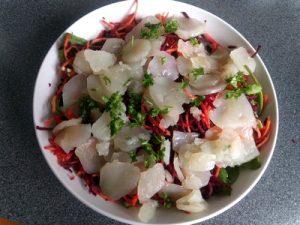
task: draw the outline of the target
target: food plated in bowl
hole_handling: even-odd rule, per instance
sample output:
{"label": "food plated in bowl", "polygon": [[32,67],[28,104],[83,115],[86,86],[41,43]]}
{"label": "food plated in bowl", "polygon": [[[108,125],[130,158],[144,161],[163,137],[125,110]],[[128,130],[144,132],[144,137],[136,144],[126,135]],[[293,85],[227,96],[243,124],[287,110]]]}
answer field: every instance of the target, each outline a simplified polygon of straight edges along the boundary
{"label": "food plated in bowl", "polygon": [[[234,29],[206,11],[181,3],[170,1],[154,9],[155,1],[135,1],[133,13],[123,12],[118,16],[109,15],[109,9],[129,7],[131,2],[123,2],[104,7],[89,14],[70,27],[50,50],[41,68],[36,86],[34,101],[35,122],[38,127],[37,135],[44,154],[51,167],[64,185],[82,201],[94,209],[113,218],[129,223],[149,222],[158,224],[198,222],[214,216],[234,204],[254,186],[266,167],[271,157],[277,133],[277,103],[271,80],[257,53]],[[174,5],[174,9],[170,11],[168,4]],[[218,197],[214,195],[227,195],[227,197]],[[185,13],[181,12],[184,5]],[[40,129],[50,130],[45,132]]]}

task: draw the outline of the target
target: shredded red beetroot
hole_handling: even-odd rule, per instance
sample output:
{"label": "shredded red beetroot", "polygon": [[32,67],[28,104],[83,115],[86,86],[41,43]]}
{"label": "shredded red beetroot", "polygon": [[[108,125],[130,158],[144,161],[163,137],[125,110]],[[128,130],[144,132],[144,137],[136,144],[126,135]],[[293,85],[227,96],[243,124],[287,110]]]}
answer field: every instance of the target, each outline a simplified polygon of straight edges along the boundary
{"label": "shredded red beetroot", "polygon": [[255,52],[250,56],[253,58],[257,55],[255,54],[259,54],[258,53],[261,49],[261,45],[258,45]]}
{"label": "shredded red beetroot", "polygon": [[[53,138],[50,138],[49,141],[50,145],[43,148],[50,151],[55,155],[56,155],[59,165],[68,170],[71,172],[75,172],[75,174],[84,180],[85,187],[86,186],[87,186],[90,192],[95,195],[98,195],[104,199],[107,200],[111,201],[109,197],[102,193],[99,186],[99,181],[100,177],[99,173],[97,173],[89,174],[85,172],[78,158],[75,154],[75,150],[71,150],[69,153],[65,153],[59,145],[55,143]],[[70,179],[72,179],[71,176]]]}

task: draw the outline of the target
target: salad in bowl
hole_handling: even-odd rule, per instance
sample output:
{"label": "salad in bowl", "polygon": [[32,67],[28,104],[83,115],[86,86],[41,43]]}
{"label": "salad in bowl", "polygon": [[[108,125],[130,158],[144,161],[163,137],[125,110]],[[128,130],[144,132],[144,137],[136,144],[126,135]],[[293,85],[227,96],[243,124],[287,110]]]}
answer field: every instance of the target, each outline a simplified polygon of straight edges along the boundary
{"label": "salad in bowl", "polygon": [[50,132],[49,144],[43,148],[55,155],[59,164],[80,178],[90,192],[114,204],[118,203],[127,208],[139,208],[137,216],[143,222],[149,222],[155,215],[156,208],[160,207],[177,209],[188,214],[206,211],[212,196],[231,195],[232,185],[238,178],[241,170],[255,170],[261,166],[260,149],[269,139],[271,132],[271,118],[260,116],[268,99],[255,75],[256,63],[255,58],[257,53],[240,46],[225,46],[217,42],[211,34],[206,31],[206,22],[192,17],[187,13],[172,15],[165,13],[139,18],[137,12],[138,2],[135,1],[135,12],[127,16],[119,22],[102,20],[106,28],[95,39],[87,40],[72,33],[64,33],[58,50],[59,64],[58,74],[60,81],[50,101],[51,111],[42,125],[37,125],[37,130],[46,130]]}

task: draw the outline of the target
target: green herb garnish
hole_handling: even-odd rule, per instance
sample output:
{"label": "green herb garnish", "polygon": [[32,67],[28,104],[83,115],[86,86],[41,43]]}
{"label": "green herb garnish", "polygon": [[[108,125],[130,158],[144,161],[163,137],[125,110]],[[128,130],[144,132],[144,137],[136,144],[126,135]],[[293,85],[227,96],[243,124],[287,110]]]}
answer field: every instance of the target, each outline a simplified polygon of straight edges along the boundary
{"label": "green herb garnish", "polygon": [[109,124],[111,135],[112,136],[122,129],[125,124],[124,120],[121,118],[124,113],[124,111],[122,103],[123,98],[121,94],[118,92],[116,92],[112,94],[110,98],[105,97],[105,102],[106,102],[105,106],[105,110],[110,113],[111,120]]}
{"label": "green herb garnish", "polygon": [[79,103],[80,111],[80,115],[82,119],[83,123],[85,123],[89,122],[90,118],[91,110],[96,108],[97,110],[99,107],[99,103],[95,101],[89,97],[85,97],[81,99]]}
{"label": "green herb garnish", "polygon": [[189,82],[182,80],[179,88],[181,90],[183,90],[188,87],[188,83]]}
{"label": "green herb garnish", "polygon": [[198,39],[195,37],[194,37],[190,39],[190,43],[194,46],[198,45],[199,43]]}
{"label": "green herb garnish", "polygon": [[148,73],[145,73],[144,76],[144,80],[143,78],[142,84],[146,87],[152,86],[154,83],[153,77],[152,74]]}
{"label": "green herb garnish", "polygon": [[160,61],[161,65],[164,65],[165,64],[167,59],[165,58],[167,57],[160,57]]}
{"label": "green herb garnish", "polygon": [[141,147],[148,155],[148,157],[144,162],[145,167],[147,168],[154,164],[155,163],[162,160],[164,156],[164,154],[165,148],[162,148],[157,151],[154,150],[154,144],[151,144],[151,138],[150,141],[145,140],[141,140]]}
{"label": "green herb garnish", "polygon": [[148,23],[145,24],[141,31],[141,37],[147,39],[156,39],[160,37],[163,33],[163,28],[161,23],[153,24],[152,24],[148,22]]}
{"label": "green herb garnish", "polygon": [[224,183],[227,184],[233,184],[237,179],[239,175],[239,167],[237,166],[235,167],[231,167],[221,168],[220,171],[218,178]]}
{"label": "green herb garnish", "polygon": [[127,107],[127,111],[130,116],[130,126],[134,127],[143,125],[145,118],[146,114],[143,112],[141,112],[141,103],[142,97],[138,93],[132,92],[128,92],[129,100],[128,106]]}
{"label": "green herb garnish", "polygon": [[137,158],[136,151],[131,151],[130,153],[129,151],[129,156],[131,160],[131,163],[138,161],[137,160],[136,156]]}
{"label": "green herb garnish", "polygon": [[261,167],[261,162],[260,157],[257,157],[253,159],[248,162],[245,163],[241,165],[241,168],[246,169],[256,170],[257,169]]}
{"label": "green herb garnish", "polygon": [[196,68],[191,71],[191,73],[195,80],[199,77],[199,76],[204,75],[204,68],[202,67],[198,67],[200,68]]}
{"label": "green herb garnish", "polygon": [[172,107],[168,106],[166,107],[165,107],[162,109],[156,108],[152,109],[150,113],[152,117],[155,117],[159,115],[164,115],[168,113],[170,108]]}
{"label": "green herb garnish", "polygon": [[104,77],[102,78],[106,86],[110,85],[111,84],[111,80],[106,76],[102,76]]}
{"label": "green herb garnish", "polygon": [[126,87],[130,84],[133,79],[133,77],[129,77],[125,82],[123,85],[125,87]]}
{"label": "green herb garnish", "polygon": [[197,98],[191,101],[190,104],[192,106],[196,106],[197,107],[205,100],[205,96],[197,96]]}
{"label": "green herb garnish", "polygon": [[231,77],[227,79],[226,80],[227,83],[232,85],[234,88],[238,88],[238,84],[241,83],[239,84],[244,84],[245,82],[243,73],[239,71],[238,73]]}
{"label": "green herb garnish", "polygon": [[163,207],[166,208],[171,208],[173,204],[173,202],[169,195],[168,194],[164,192],[160,193],[159,195],[163,200]]}
{"label": "green herb garnish", "polygon": [[167,21],[167,22],[165,26],[165,31],[168,35],[170,33],[174,33],[178,30],[179,26],[179,23],[175,20],[171,20]]}

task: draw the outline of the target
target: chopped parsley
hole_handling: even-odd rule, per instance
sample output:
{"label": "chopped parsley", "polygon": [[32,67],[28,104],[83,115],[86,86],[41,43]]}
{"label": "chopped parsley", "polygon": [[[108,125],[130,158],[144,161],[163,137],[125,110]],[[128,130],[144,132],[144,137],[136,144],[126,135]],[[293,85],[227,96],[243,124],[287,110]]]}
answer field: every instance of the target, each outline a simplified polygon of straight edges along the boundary
{"label": "chopped parsley", "polygon": [[153,77],[152,74],[148,73],[145,73],[144,76],[144,80],[143,78],[142,84],[146,87],[152,86],[154,83]]}
{"label": "chopped parsley", "polygon": [[235,99],[239,98],[243,93],[249,95],[257,94],[261,92],[262,89],[260,85],[255,84],[251,84],[246,87],[242,88],[235,88],[237,89],[227,91],[226,95],[225,96],[226,99],[234,98]]}
{"label": "chopped parsley", "polygon": [[199,76],[204,75],[204,68],[202,67],[198,67],[200,68],[196,68],[191,71],[191,75],[194,77],[195,81]]}
{"label": "chopped parsley", "polygon": [[171,20],[167,21],[167,22],[165,26],[165,31],[167,34],[174,33],[178,30],[179,26],[179,23],[175,20]]}
{"label": "chopped parsley", "polygon": [[145,167],[147,168],[154,164],[155,163],[162,160],[164,156],[165,148],[162,148],[157,151],[154,150],[154,144],[151,144],[151,138],[150,141],[145,140],[141,140],[141,147],[148,155],[148,157],[144,162]]}
{"label": "chopped parsley", "polygon": [[172,200],[168,194],[164,192],[160,193],[159,195],[163,200],[163,207],[166,208],[171,208],[173,204]]}
{"label": "chopped parsley", "polygon": [[227,184],[233,184],[237,179],[239,175],[239,167],[237,166],[235,167],[231,167],[221,168],[220,171],[218,178],[224,183]]}
{"label": "chopped parsley", "polygon": [[234,88],[238,88],[238,84],[244,84],[245,82],[244,78],[244,74],[243,73],[239,71],[240,72],[238,72],[233,76],[227,79],[226,80],[227,83],[232,85]]}
{"label": "chopped parsley", "polygon": [[199,43],[198,39],[195,37],[194,37],[190,39],[190,43],[194,46],[198,45]]}
{"label": "chopped parsley", "polygon": [[104,77],[102,78],[106,86],[110,85],[111,84],[111,80],[106,76],[102,76]]}
{"label": "chopped parsley", "polygon": [[152,109],[150,113],[152,117],[155,117],[159,115],[164,115],[168,113],[170,108],[172,107],[168,106],[166,107],[165,107],[162,109],[156,108]]}
{"label": "chopped parsley", "polygon": [[141,37],[147,39],[156,39],[163,35],[163,28],[161,23],[153,24],[152,24],[148,22],[148,23],[145,24],[141,31]]}
{"label": "chopped parsley", "polygon": [[80,108],[80,115],[82,119],[83,123],[85,123],[89,122],[90,118],[90,114],[92,109],[99,108],[99,103],[95,101],[89,97],[85,97],[81,99],[79,104]]}
{"label": "chopped parsley", "polygon": [[110,98],[103,98],[104,101],[105,99],[105,110],[110,113],[111,120],[109,124],[111,135],[112,136],[122,129],[125,124],[124,120],[122,118],[122,114],[124,114],[124,111],[122,103],[123,97],[119,92],[116,92],[112,94]]}
{"label": "chopped parsley", "polygon": [[164,65],[165,64],[167,59],[165,58],[167,57],[160,57],[160,61],[161,65]]}
{"label": "chopped parsley", "polygon": [[129,77],[125,82],[123,85],[125,87],[127,87],[129,84],[130,86],[130,84],[133,79],[133,77]]}
{"label": "chopped parsley", "polygon": [[190,105],[192,106],[196,106],[197,107],[205,100],[205,96],[197,96],[197,98],[191,101]]}
{"label": "chopped parsley", "polygon": [[183,80],[182,81],[179,88],[181,90],[183,90],[188,87],[188,82]]}
{"label": "chopped parsley", "polygon": [[142,97],[138,93],[132,92],[128,92],[129,100],[127,111],[130,116],[130,126],[134,127],[143,125],[145,118],[146,114],[143,112],[141,112],[141,103]]}
{"label": "chopped parsley", "polygon": [[137,158],[136,151],[131,151],[130,153],[129,151],[129,156],[131,160],[131,163],[138,161],[137,160],[136,156]]}

